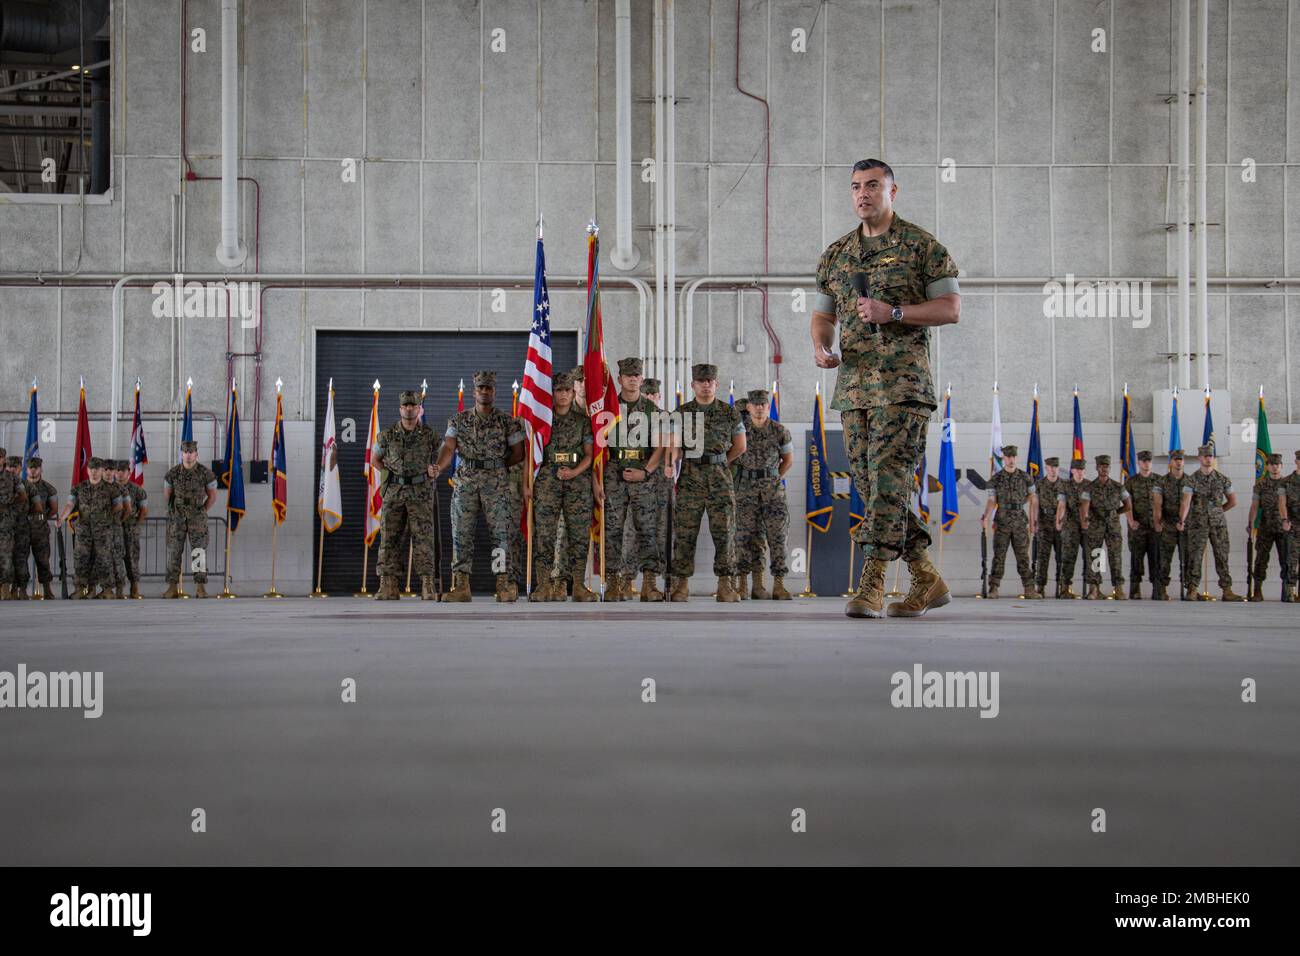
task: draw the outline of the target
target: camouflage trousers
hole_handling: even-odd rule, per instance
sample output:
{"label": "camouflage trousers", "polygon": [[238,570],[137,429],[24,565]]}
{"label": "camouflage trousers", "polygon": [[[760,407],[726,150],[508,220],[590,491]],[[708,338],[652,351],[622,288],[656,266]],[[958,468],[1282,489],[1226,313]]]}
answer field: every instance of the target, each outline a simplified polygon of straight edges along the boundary
{"label": "camouflage trousers", "polygon": [[511,527],[510,542],[512,567],[518,572],[522,571],[524,564],[524,535],[523,530],[524,502],[520,483],[522,475],[522,466],[508,470],[508,494],[511,508],[510,529]]}
{"label": "camouflage trousers", "polygon": [[[1050,563],[1053,559],[1055,550],[1059,543],[1060,533],[1055,530],[1054,519],[1050,519],[1046,522],[1040,522],[1037,532],[1038,553],[1035,568],[1035,575],[1038,591],[1043,591],[1047,584]],[[1061,572],[1062,556],[1056,556],[1057,573]]]}
{"label": "camouflage trousers", "polygon": [[564,481],[556,477],[553,469],[544,466],[538,475],[533,491],[534,560],[538,565],[533,578],[540,582],[552,576],[567,580],[581,579],[587,556],[588,535],[580,533],[564,536],[564,551],[558,550],[559,526],[562,517],[566,529],[584,529],[590,527],[594,499],[589,472]]}
{"label": "camouflage trousers", "polygon": [[[629,482],[623,479],[617,468],[608,466],[604,474],[604,507],[605,557],[608,574],[626,573],[633,574],[638,570],[660,575],[664,570],[664,552],[660,549],[659,500],[653,481]],[[630,561],[624,560],[624,531],[630,514],[635,536],[635,550]]]}
{"label": "camouflage trousers", "polygon": [[194,567],[193,550],[202,551],[201,570],[193,570],[194,583],[206,583],[208,562],[208,533],[206,513],[187,516],[172,513],[168,515],[166,534],[166,578],[169,584],[179,583],[184,570]]}
{"label": "camouflage trousers", "polygon": [[1272,528],[1259,528],[1255,538],[1253,572],[1255,581],[1261,584],[1267,578],[1270,550],[1277,549],[1280,574],[1284,572],[1283,561],[1289,561],[1291,557],[1287,552],[1287,533],[1279,526]]}
{"label": "camouflage trousers", "polygon": [[[1062,527],[1058,534],[1060,547],[1059,570],[1059,581],[1062,586],[1072,586],[1074,580],[1076,563],[1078,559],[1083,539],[1083,533],[1077,521],[1067,517],[1062,521]],[[1085,581],[1088,574],[1085,568]]]}
{"label": "camouflage trousers", "polygon": [[37,581],[42,584],[50,583],[53,578],[50,562],[50,532],[48,521],[44,518],[39,518],[31,521],[29,530],[30,540],[30,548],[36,571]]}
{"label": "camouflage trousers", "polygon": [[[381,513],[380,541],[377,564],[378,574],[403,580],[406,570],[408,551],[411,557],[412,573],[418,577],[434,574],[434,519],[432,488],[428,482],[418,485],[397,485],[390,482],[385,488]],[[410,549],[404,544],[408,539],[411,543]]]}
{"label": "camouflage trousers", "polygon": [[1128,547],[1130,558],[1130,579],[1133,585],[1140,585],[1144,579],[1144,565],[1151,581],[1155,583],[1159,580],[1160,572],[1153,562],[1159,560],[1161,548],[1161,536],[1155,532],[1154,528],[1140,522],[1138,529],[1130,529],[1128,536]]}
{"label": "camouflage trousers", "polygon": [[763,541],[767,541],[771,551],[771,573],[775,576],[784,576],[789,572],[786,550],[789,521],[789,511],[780,478],[741,478],[736,480],[736,571],[742,575],[763,569]]}
{"label": "camouflage trousers", "polygon": [[16,586],[25,588],[30,581],[30,573],[28,565],[28,555],[30,551],[30,524],[24,516],[15,516],[12,523],[13,531],[11,548],[13,571],[13,582]]}
{"label": "camouflage trousers", "polygon": [[1289,570],[1288,579],[1291,587],[1295,589],[1300,581],[1300,545],[1300,520],[1295,520],[1292,525],[1292,530],[1289,534],[1288,543]]}
{"label": "camouflage trousers", "polygon": [[97,587],[110,587],[113,583],[112,562],[113,558],[112,537],[115,527],[111,524],[87,524],[81,521],[74,536],[74,563],[76,580],[80,586],[90,589]]}
{"label": "camouflage trousers", "polygon": [[1024,587],[1028,588],[1034,579],[1034,570],[1030,565],[1028,519],[1023,510],[1016,508],[1005,515],[1000,507],[994,518],[993,558],[988,580],[989,587],[1000,585],[1004,573],[1007,550],[1009,544],[1015,555],[1017,572]]}
{"label": "camouflage trousers", "polygon": [[865,557],[892,560],[900,556],[909,561],[922,558],[931,542],[930,535],[911,508],[914,477],[925,447],[930,410],[921,406],[897,404],[877,408],[848,410],[841,413],[844,440],[851,473],[866,512],[865,519],[853,534]]}
{"label": "camouflage trousers", "polygon": [[125,567],[127,580],[131,583],[138,584],[140,580],[141,565],[140,560],[141,536],[141,525],[135,521],[123,524],[122,535],[123,533]]}
{"label": "camouflage trousers", "polygon": [[14,566],[13,558],[14,546],[13,521],[11,514],[0,515],[0,584],[13,584]]}
{"label": "camouflage trousers", "polygon": [[[1187,583],[1184,579],[1182,571],[1182,562],[1186,560],[1187,556],[1186,550],[1181,541],[1181,535],[1176,529],[1176,522],[1166,519],[1160,537],[1160,585],[1167,587],[1172,583],[1174,569],[1179,568],[1179,587],[1185,587]],[[1179,553],[1176,560],[1174,555],[1176,549]]]}
{"label": "camouflage trousers", "polygon": [[450,510],[453,541],[452,572],[469,575],[472,570],[475,545],[475,531],[478,517],[481,511],[487,524],[494,551],[499,548],[503,550],[506,560],[505,570],[496,573],[516,574],[511,524],[513,518],[517,527],[517,515],[508,489],[509,477],[506,469],[467,470],[463,465],[457,472]]}
{"label": "camouflage trousers", "polygon": [[693,463],[687,459],[677,486],[674,520],[674,552],[671,573],[673,577],[686,578],[694,573],[696,547],[702,520],[706,512],[715,549],[713,568],[718,577],[735,574],[734,536],[735,532],[735,510],[734,487],[730,472],[724,464]]}
{"label": "camouflage trousers", "polygon": [[1210,523],[1187,527],[1188,549],[1188,567],[1189,579],[1186,583],[1186,587],[1199,587],[1201,580],[1201,566],[1207,543],[1211,548],[1220,589],[1226,589],[1231,587],[1232,580],[1229,568],[1229,534],[1226,521],[1218,521]]}
{"label": "camouflage trousers", "polygon": [[114,523],[111,538],[113,577],[114,587],[124,587],[128,578],[126,564],[126,553],[124,533],[124,525],[120,523]]}
{"label": "camouflage trousers", "polygon": [[[1112,586],[1121,586],[1124,582],[1122,570],[1121,547],[1122,542],[1118,515],[1103,516],[1099,514],[1090,516],[1088,529],[1086,533],[1087,552],[1084,570],[1085,583],[1101,586],[1104,570],[1109,569]],[[1094,565],[1098,564],[1100,557],[1096,552],[1100,549],[1104,552],[1105,566],[1094,569]]]}

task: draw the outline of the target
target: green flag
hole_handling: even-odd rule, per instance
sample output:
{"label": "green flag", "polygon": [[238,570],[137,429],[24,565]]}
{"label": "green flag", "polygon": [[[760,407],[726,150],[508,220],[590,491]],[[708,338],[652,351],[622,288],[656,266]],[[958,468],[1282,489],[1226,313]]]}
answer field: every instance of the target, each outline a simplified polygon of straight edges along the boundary
{"label": "green flag", "polygon": [[1268,425],[1262,388],[1260,390],[1257,420],[1257,435],[1255,459],[1255,473],[1257,479],[1266,473],[1267,465],[1267,458],[1272,452],[1268,429]]}

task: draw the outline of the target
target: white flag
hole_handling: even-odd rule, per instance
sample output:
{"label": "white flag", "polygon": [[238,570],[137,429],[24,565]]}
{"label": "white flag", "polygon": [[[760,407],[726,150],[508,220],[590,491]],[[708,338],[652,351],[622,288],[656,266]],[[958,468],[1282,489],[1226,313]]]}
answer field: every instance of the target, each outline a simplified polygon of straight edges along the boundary
{"label": "white flag", "polygon": [[378,419],[379,383],[376,379],[374,390],[365,456],[364,471],[367,482],[367,501],[365,519],[365,542],[369,546],[381,529],[382,521],[382,499],[381,488],[384,476],[379,467],[374,463],[378,461],[378,438],[379,434]]}
{"label": "white flag", "polygon": [[328,403],[322,436],[322,457],[320,467],[320,480],[317,505],[318,512],[325,530],[332,533],[342,525],[342,502],[340,478],[338,463],[334,407],[334,392],[330,378]]}
{"label": "white flag", "polygon": [[995,475],[1002,470],[1002,453],[1003,441],[998,392],[995,382],[993,393],[991,438],[990,457],[990,476]]}

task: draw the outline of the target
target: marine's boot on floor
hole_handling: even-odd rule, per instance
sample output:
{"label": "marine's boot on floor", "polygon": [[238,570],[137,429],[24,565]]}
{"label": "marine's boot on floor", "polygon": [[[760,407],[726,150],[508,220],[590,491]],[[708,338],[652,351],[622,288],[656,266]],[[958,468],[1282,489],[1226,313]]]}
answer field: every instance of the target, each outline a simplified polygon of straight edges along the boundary
{"label": "marine's boot on floor", "polygon": [[857,618],[880,618],[884,616],[884,581],[886,569],[886,561],[872,557],[864,563],[857,588],[845,607],[846,616]]}
{"label": "marine's boot on floor", "polygon": [[727,575],[719,576],[716,592],[716,602],[732,603],[741,601],[740,594],[735,590],[733,577]]}
{"label": "marine's boot on floor", "polygon": [[763,580],[763,572],[761,568],[753,572],[752,583],[750,594],[753,599],[771,599],[771,593],[766,587]]}
{"label": "marine's boot on floor", "polygon": [[442,598],[443,602],[459,603],[470,602],[472,598],[468,575],[461,573],[453,573],[453,586],[451,590],[444,594]]}
{"label": "marine's boot on floor", "polygon": [[773,600],[780,600],[785,601],[792,600],[792,597],[785,587],[783,575],[776,575],[773,580],[773,586],[771,596]]}
{"label": "marine's boot on floor", "polygon": [[[575,578],[573,582],[573,601],[581,603],[595,602],[599,601],[599,595],[589,589],[581,579]],[[556,600],[565,601],[564,582],[557,582]]]}
{"label": "marine's boot on floor", "polygon": [[1225,602],[1244,602],[1246,598],[1233,592],[1230,586],[1222,588],[1221,600]]}
{"label": "marine's boot on floor", "polygon": [[887,609],[888,616],[911,617],[921,616],[929,610],[947,605],[951,600],[950,590],[931,561],[927,552],[918,559],[907,563],[911,581],[908,593],[902,600],[891,603]]}
{"label": "marine's boot on floor", "polygon": [[684,577],[674,577],[669,597],[669,602],[685,602],[689,600],[689,596],[688,579]]}

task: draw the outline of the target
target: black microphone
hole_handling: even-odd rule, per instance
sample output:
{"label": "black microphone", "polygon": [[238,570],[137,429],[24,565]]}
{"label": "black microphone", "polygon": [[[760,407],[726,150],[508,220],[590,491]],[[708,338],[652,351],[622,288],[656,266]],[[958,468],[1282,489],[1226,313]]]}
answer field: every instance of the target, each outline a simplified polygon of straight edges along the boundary
{"label": "black microphone", "polygon": [[[851,283],[859,298],[872,298],[870,289],[869,278],[866,272],[856,272],[851,275]],[[866,322],[866,324],[878,329],[878,324],[873,322]]]}

